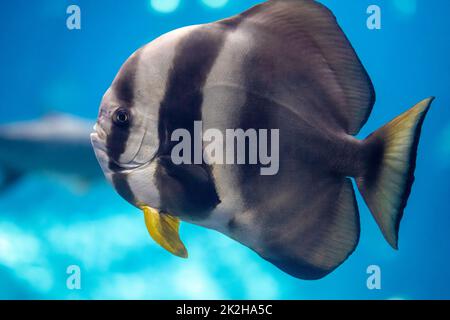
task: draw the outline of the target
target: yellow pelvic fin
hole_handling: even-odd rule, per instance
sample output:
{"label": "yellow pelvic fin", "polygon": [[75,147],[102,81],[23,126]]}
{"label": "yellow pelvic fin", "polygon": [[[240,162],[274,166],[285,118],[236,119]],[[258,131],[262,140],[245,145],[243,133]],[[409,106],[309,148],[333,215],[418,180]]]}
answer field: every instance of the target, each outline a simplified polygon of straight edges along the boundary
{"label": "yellow pelvic fin", "polygon": [[150,235],[154,240],[156,242],[165,249],[175,255],[182,258],[188,258],[188,253],[179,236],[179,230],[180,220],[177,218],[167,214],[163,214],[152,208],[147,206],[140,206],[144,214],[146,227]]}

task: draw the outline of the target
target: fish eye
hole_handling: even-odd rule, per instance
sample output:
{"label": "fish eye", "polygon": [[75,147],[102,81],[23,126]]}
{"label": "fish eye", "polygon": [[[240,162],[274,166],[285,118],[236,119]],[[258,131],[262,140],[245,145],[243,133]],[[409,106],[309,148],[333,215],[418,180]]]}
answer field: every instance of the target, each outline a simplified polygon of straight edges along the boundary
{"label": "fish eye", "polygon": [[118,126],[125,127],[129,125],[131,118],[130,114],[128,110],[124,108],[118,108],[114,113],[112,119],[115,125],[116,124]]}

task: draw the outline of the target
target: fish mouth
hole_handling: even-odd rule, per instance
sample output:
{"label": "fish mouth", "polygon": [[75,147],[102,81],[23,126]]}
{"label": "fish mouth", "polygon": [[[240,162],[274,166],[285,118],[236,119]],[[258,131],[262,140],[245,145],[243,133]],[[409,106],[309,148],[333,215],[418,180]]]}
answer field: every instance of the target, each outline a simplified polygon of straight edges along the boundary
{"label": "fish mouth", "polygon": [[93,128],[94,131],[93,134],[97,134],[99,138],[105,141],[106,139],[106,133],[102,127],[97,123],[96,123]]}
{"label": "fish mouth", "polygon": [[91,143],[95,150],[100,150],[104,152],[105,153],[107,152],[106,147],[106,133],[102,127],[97,123],[96,123],[93,128],[94,132],[91,133],[90,136]]}
{"label": "fish mouth", "polygon": [[99,161],[100,162],[106,164],[105,168],[109,168],[111,163],[113,163],[115,168],[114,171],[119,172],[136,169],[145,166],[149,163],[142,163],[134,161],[127,163],[121,163],[109,157],[108,154],[105,141],[106,141],[99,132],[94,132],[90,134],[91,143],[94,149],[96,155]]}
{"label": "fish mouth", "polygon": [[[107,157],[109,162],[112,162],[117,167],[118,171],[129,170],[134,169],[148,165],[151,161],[153,157],[151,157],[149,161],[138,161],[134,159],[128,162],[123,163],[111,158],[108,156],[107,145],[106,141],[107,137],[106,133],[102,127],[97,123],[94,126],[94,131],[90,135],[91,143],[94,148],[97,152],[102,153],[104,157]],[[140,152],[143,146],[144,138],[143,138],[136,154]]]}
{"label": "fish mouth", "polygon": [[98,133],[94,132],[95,133],[91,133],[90,136],[91,143],[95,150],[96,149],[101,150],[101,151],[106,152],[106,148],[105,145],[102,140],[99,136]]}

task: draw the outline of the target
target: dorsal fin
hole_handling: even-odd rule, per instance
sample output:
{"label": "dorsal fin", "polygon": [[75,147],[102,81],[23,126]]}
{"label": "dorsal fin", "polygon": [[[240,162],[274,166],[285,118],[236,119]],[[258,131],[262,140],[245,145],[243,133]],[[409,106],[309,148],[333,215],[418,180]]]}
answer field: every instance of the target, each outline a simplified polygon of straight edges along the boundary
{"label": "dorsal fin", "polygon": [[[328,105],[332,112],[342,125],[348,134],[357,134],[368,118],[376,98],[371,80],[349,41],[337,23],[335,16],[324,6],[313,0],[270,0],[248,10],[235,18],[241,20],[241,23],[253,23],[257,30],[265,35],[271,34],[289,44],[290,49],[299,53],[298,61],[288,61],[290,70],[298,65],[299,73],[304,69],[299,64],[310,63],[316,70],[313,74],[307,75],[316,83],[320,83],[320,89],[326,91]],[[274,45],[270,43],[266,45]]]}

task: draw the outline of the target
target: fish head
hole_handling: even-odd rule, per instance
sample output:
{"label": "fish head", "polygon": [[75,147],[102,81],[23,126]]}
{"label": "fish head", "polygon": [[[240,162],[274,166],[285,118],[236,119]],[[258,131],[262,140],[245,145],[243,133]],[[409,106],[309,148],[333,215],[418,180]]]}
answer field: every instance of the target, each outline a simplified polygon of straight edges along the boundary
{"label": "fish head", "polygon": [[[159,146],[158,137],[158,123],[157,118],[158,102],[151,95],[152,91],[149,83],[141,69],[140,62],[141,51],[137,50],[125,63],[119,71],[115,79],[104,95],[101,102],[97,120],[91,135],[91,140],[96,156],[107,179],[111,182],[118,193],[128,201],[137,206],[142,202],[157,207],[158,203],[149,203],[148,199],[157,200],[157,189],[153,182],[152,173],[156,164],[153,163]],[[119,190],[127,184],[130,192]],[[142,189],[147,190],[145,194],[135,195],[139,192],[143,193]],[[147,179],[144,186],[143,179]],[[133,196],[129,196],[132,190]]]}
{"label": "fish head", "polygon": [[177,48],[180,41],[196,26],[191,26],[170,32],[154,40],[137,51],[127,60],[104,95],[101,103],[97,121],[91,139],[96,155],[106,177],[120,195],[126,200],[143,211],[147,228],[153,239],[167,250],[180,257],[187,257],[187,251],[178,236],[179,223],[183,213],[199,206],[198,196],[191,200],[189,196],[193,190],[205,190],[208,195],[212,194],[213,202],[217,202],[217,196],[209,180],[204,179],[205,171],[201,166],[176,166],[168,159],[172,143],[170,136],[172,125],[168,112],[161,112],[161,106],[167,106],[167,100],[169,96],[176,99],[178,95],[167,89],[174,76],[174,60],[177,56]]}

